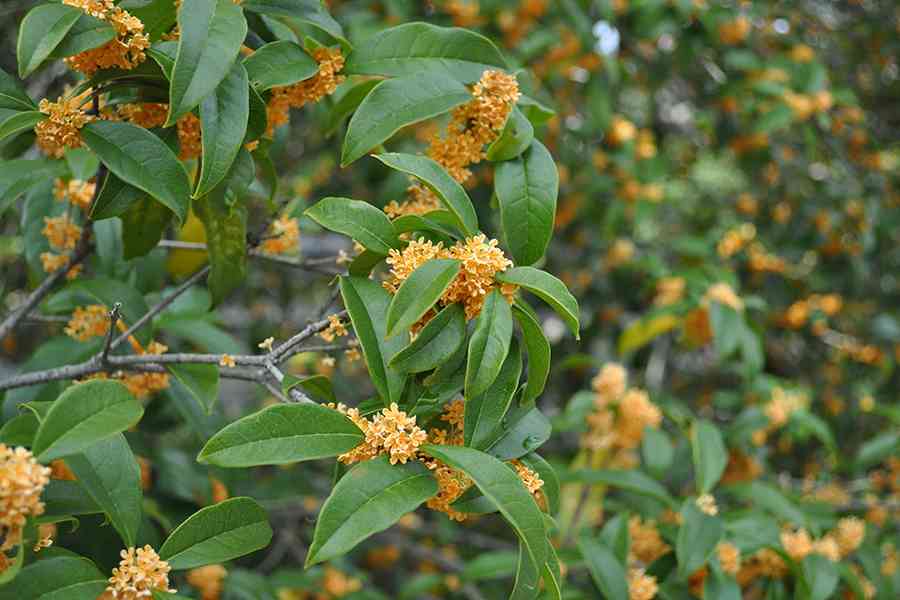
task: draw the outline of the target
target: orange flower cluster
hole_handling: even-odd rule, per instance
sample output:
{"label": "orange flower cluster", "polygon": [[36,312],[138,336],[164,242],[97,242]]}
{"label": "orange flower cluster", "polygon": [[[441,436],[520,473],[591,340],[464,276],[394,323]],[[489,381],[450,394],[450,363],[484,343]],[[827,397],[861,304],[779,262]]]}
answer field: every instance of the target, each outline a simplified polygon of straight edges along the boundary
{"label": "orange flower cluster", "polygon": [[373,458],[381,454],[389,455],[391,464],[404,463],[417,457],[418,448],[427,441],[427,433],[416,425],[416,417],[410,417],[394,403],[374,416],[371,421],[360,415],[358,409],[349,408],[342,404],[329,403],[328,406],[348,416],[365,433],[365,440],[351,451],[339,456],[338,460],[345,464],[351,464]]}
{"label": "orange flower cluster", "polygon": [[647,575],[643,569],[630,569],[628,575],[628,580],[629,600],[651,600],[657,595],[658,587],[656,577]]}
{"label": "orange flower cluster", "polygon": [[260,247],[263,252],[270,254],[283,254],[297,252],[299,245],[299,224],[296,218],[291,218],[286,216],[282,216],[273,222],[269,229],[269,237],[263,241]]}
{"label": "orange flower cluster", "polygon": [[50,480],[50,469],[39,464],[29,450],[22,447],[11,448],[5,444],[0,444],[0,540],[0,558],[7,559],[6,552],[22,542],[22,534],[27,518],[41,515],[44,511],[44,505],[40,500],[41,493]]}
{"label": "orange flower cluster", "polygon": [[125,70],[133,69],[146,59],[145,51],[150,45],[149,37],[144,31],[144,23],[117,5],[111,0],[63,0],[65,4],[78,8],[87,14],[111,24],[117,36],[102,46],[85,51],[65,59],[66,63],[72,68],[90,77],[98,70],[116,67]]}
{"label": "orange flower cluster", "polygon": [[628,526],[631,543],[629,554],[629,563],[638,561],[648,566],[662,556],[670,552],[672,548],[663,541],[655,521],[649,520],[643,521],[640,516],[634,516],[629,519]]}
{"label": "orange flower cluster", "polygon": [[67,148],[77,148],[83,145],[80,129],[95,118],[81,109],[86,98],[90,93],[89,89],[81,95],[69,98],[59,97],[56,102],[51,102],[45,98],[39,102],[39,111],[49,117],[36,124],[34,129],[38,146],[47,155],[56,158],[61,158]]}
{"label": "orange flower cluster", "polygon": [[653,300],[654,306],[668,306],[677,303],[683,298],[686,286],[686,280],[682,277],[673,276],[675,277],[665,277],[656,282],[656,294]]}
{"label": "orange flower cluster", "polygon": [[588,431],[582,438],[581,443],[584,448],[595,451],[602,450],[611,450],[615,452],[612,462],[624,465],[633,462],[630,456],[632,452],[641,442],[645,428],[658,428],[662,420],[661,411],[651,402],[647,393],[637,388],[627,388],[627,373],[621,365],[611,362],[603,367],[592,383],[595,392],[594,403],[594,411],[587,417]]}
{"label": "orange flower cluster", "polygon": [[185,578],[189,584],[200,592],[201,600],[219,600],[223,589],[223,581],[227,574],[227,570],[220,564],[213,564],[189,570]]}
{"label": "orange flower cluster", "polygon": [[64,201],[68,198],[70,202],[85,211],[89,210],[96,188],[96,183],[84,181],[77,179],[72,179],[65,183],[62,179],[56,179],[54,183],[54,196],[59,201]]}
{"label": "orange flower cluster", "polygon": [[338,337],[340,337],[348,335],[348,331],[346,326],[337,315],[332,314],[328,316],[329,326],[317,335],[327,342],[332,342]]}
{"label": "orange flower cluster", "polygon": [[267,110],[268,124],[267,135],[271,136],[276,128],[288,122],[290,108],[299,108],[310,102],[317,102],[326,96],[333,94],[337,87],[345,78],[339,74],[343,68],[345,60],[339,48],[332,49],[325,47],[315,49],[312,54],[319,66],[317,74],[309,79],[287,86],[272,88]]}
{"label": "orange flower cluster", "polygon": [[[494,289],[498,287],[511,304],[517,287],[505,284],[498,284],[494,279],[496,274],[505,270],[513,265],[498,246],[498,241],[494,239],[488,241],[484,234],[480,234],[445,249],[442,243],[435,244],[422,238],[412,241],[401,251],[392,249],[386,261],[391,267],[390,279],[382,284],[391,294],[395,293],[412,272],[429,260],[440,258],[455,259],[461,261],[461,270],[439,300],[443,306],[458,302],[463,304],[467,319],[472,319],[480,313],[485,297]],[[431,315],[425,315],[430,319]]]}
{"label": "orange flower cluster", "polygon": [[[494,70],[486,70],[472,89],[473,99],[451,111],[451,118],[445,137],[435,136],[431,140],[426,154],[444,167],[453,178],[462,184],[472,177],[470,166],[485,159],[484,146],[494,141],[502,130],[509,114],[520,96],[515,76]],[[392,218],[408,214],[423,214],[439,208],[439,202],[434,193],[420,184],[414,184],[408,189],[411,198],[401,204],[393,200],[383,209]]]}
{"label": "orange flower cluster", "polygon": [[725,573],[733,576],[737,574],[740,568],[741,562],[741,556],[739,548],[730,542],[720,542],[716,548],[716,554],[722,569]]}
{"label": "orange flower cluster", "polygon": [[169,588],[168,575],[170,571],[170,565],[161,559],[151,546],[147,545],[142,548],[130,547],[120,553],[122,559],[117,567],[113,569],[106,592],[117,600],[141,600],[150,597],[153,591],[165,593],[175,593],[175,590]]}
{"label": "orange flower cluster", "polygon": [[745,223],[737,227],[728,230],[719,242],[717,246],[717,251],[720,257],[728,259],[742,250],[746,244],[753,240],[756,236],[756,227],[751,223]]}
{"label": "orange flower cluster", "polygon": [[[463,472],[447,465],[441,461],[433,458],[425,458],[424,463],[432,472],[438,482],[438,493],[426,502],[427,507],[436,511],[445,513],[451,520],[461,522],[467,519],[468,515],[455,509],[452,505],[472,484],[471,479]],[[457,400],[445,405],[440,419],[448,425],[447,429],[432,428],[429,432],[429,441],[434,444],[460,446],[464,444],[465,401]]]}
{"label": "orange flower cluster", "polygon": [[104,305],[96,304],[76,307],[64,331],[69,336],[79,341],[87,341],[92,338],[105,335],[109,329],[110,320],[107,309]]}
{"label": "orange flower cluster", "polygon": [[[137,399],[143,399],[154,393],[167,388],[169,384],[169,377],[168,373],[146,372],[140,372],[134,373],[118,371],[109,375],[105,373],[97,373],[85,379],[114,379],[120,381]],[[132,335],[128,340],[138,354],[164,354],[168,349],[165,345],[154,341],[149,344],[145,351]]]}
{"label": "orange flower cluster", "polygon": [[796,561],[801,561],[810,554],[818,554],[824,556],[833,562],[837,562],[854,552],[860,547],[865,536],[865,524],[861,519],[854,517],[847,517],[839,520],[835,528],[818,539],[813,539],[805,529],[783,530],[780,536],[781,543],[787,555]]}
{"label": "orange flower cluster", "polygon": [[[165,124],[168,113],[168,103],[129,103],[119,105],[102,111],[103,118],[109,120],[122,120],[139,126],[146,129],[161,127]],[[179,118],[176,124],[176,128],[179,144],[179,159],[184,160],[196,159],[202,154],[201,126],[200,120],[194,113],[190,112]]]}
{"label": "orange flower cluster", "polygon": [[[66,266],[69,262],[70,257],[68,252],[74,250],[82,234],[82,229],[71,221],[68,215],[57,217],[44,217],[45,224],[42,233],[48,241],[52,251],[42,253],[40,257],[44,270],[50,273]],[[70,270],[67,276],[71,280],[81,271],[81,265]]]}

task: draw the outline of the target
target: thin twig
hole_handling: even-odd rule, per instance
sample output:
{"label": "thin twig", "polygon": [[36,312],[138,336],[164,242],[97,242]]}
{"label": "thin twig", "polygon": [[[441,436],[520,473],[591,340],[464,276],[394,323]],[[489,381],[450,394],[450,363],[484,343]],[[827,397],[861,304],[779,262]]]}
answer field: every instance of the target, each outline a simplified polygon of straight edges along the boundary
{"label": "thin twig", "polygon": [[[267,253],[257,248],[252,248],[247,251],[249,256],[266,260],[295,268],[303,269],[328,274],[335,274],[343,272],[339,269],[327,270],[323,267],[330,265],[337,266],[337,256],[331,256],[312,258],[295,258]],[[174,240],[162,240],[158,243],[158,247],[194,251],[207,251],[207,245],[203,243]]]}
{"label": "thin twig", "polygon": [[[329,326],[329,319],[323,319],[318,321],[311,323],[302,330],[272,350],[268,355],[269,360],[274,364],[279,364],[291,355],[293,349],[301,343]],[[347,313],[346,309],[335,314],[340,318],[346,317]]]}
{"label": "thin twig", "polygon": [[100,355],[100,359],[101,364],[107,364],[109,353],[119,319],[119,314],[122,306],[120,302],[116,302],[109,312],[109,329],[106,335],[103,348]]}

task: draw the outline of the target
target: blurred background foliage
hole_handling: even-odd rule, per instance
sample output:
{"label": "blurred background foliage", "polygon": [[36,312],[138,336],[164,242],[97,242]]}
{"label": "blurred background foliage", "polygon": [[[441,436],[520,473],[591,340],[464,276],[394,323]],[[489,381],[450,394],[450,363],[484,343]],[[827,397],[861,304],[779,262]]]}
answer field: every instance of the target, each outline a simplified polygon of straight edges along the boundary
{"label": "blurred background foliage", "polygon": [[[607,576],[592,558],[613,553],[631,574],[631,598],[896,598],[900,590],[897,557],[900,474],[896,362],[900,359],[900,232],[898,72],[900,9],[893,1],[777,2],[519,0],[375,1],[328,1],[351,42],[364,39],[387,26],[414,20],[474,28],[497,42],[520,72],[523,90],[556,113],[532,110],[560,170],[560,204],[546,268],[565,279],[582,306],[582,342],[565,337],[562,321],[542,312],[544,330],[554,344],[554,368],[541,406],[554,422],[553,437],[541,450],[563,480],[557,542],[567,576],[564,598],[597,598]],[[219,413],[185,417],[177,388],[162,391],[129,441],[144,461],[150,519],[179,519],[217,495],[252,494],[270,508],[277,535],[272,547],[229,567],[222,598],[503,598],[515,568],[515,545],[490,516],[457,524],[436,513],[418,514],[324,569],[300,570],[317,505],[330,486],[333,473],[316,465],[237,472],[203,468],[192,460],[203,439],[225,422],[270,401],[251,385],[224,385]],[[239,353],[270,336],[284,337],[330,309],[329,277],[256,262],[245,285],[212,313],[207,293],[198,289],[165,312],[158,326],[170,347]],[[284,214],[297,217],[321,196],[347,195],[383,205],[402,196],[407,180],[364,159],[353,171],[338,170],[340,100],[350,81],[329,100],[305,109],[278,131],[271,149]],[[52,354],[93,352],[62,336],[38,345],[64,324],[38,321],[3,341],[0,375],[26,363],[53,362]],[[109,273],[125,270],[140,290],[151,295],[198,265],[198,253],[161,248],[126,265],[110,250]],[[371,388],[360,366],[339,352],[302,354],[291,363],[292,372],[333,375],[336,397],[354,403]],[[0,222],[0,247],[6,308],[16,305],[15,290],[28,276],[19,257],[36,257],[35,240],[7,213]],[[93,535],[63,534],[59,544],[116,563],[114,532],[85,520]],[[313,259],[353,249],[301,218],[301,255]],[[14,72],[14,31],[30,2],[3,2],[2,68]],[[53,97],[67,82],[63,66],[49,68],[28,82],[32,97]],[[489,168],[476,169],[475,205],[490,206]],[[395,147],[422,148],[434,125],[412,128]],[[258,188],[250,223],[267,224],[266,189]],[[689,573],[680,573],[683,552],[706,545],[707,552]],[[719,533],[713,541],[683,539],[688,522]],[[51,386],[7,393],[52,398],[58,390]],[[203,242],[190,220],[178,239]],[[176,586],[182,594],[201,597],[197,581]],[[732,569],[724,543],[738,549],[741,567]]]}

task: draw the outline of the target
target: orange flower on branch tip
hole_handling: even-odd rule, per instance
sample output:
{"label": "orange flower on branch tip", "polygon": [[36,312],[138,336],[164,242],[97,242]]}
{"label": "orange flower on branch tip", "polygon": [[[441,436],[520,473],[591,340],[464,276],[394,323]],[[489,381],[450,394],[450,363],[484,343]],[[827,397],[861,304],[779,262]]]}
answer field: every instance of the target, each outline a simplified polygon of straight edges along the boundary
{"label": "orange flower on branch tip", "polygon": [[0,442],[0,540],[0,554],[6,558],[5,552],[21,543],[23,530],[28,517],[35,517],[44,513],[44,505],[39,498],[50,479],[50,468],[40,465],[29,450],[22,447],[10,447]]}
{"label": "orange flower on branch tip", "polygon": [[78,8],[87,14],[110,24],[115,31],[116,37],[100,47],[87,50],[66,58],[65,62],[72,68],[90,77],[98,70],[116,67],[125,70],[131,70],[143,62],[146,58],[145,50],[150,46],[150,40],[144,29],[142,21],[117,5],[111,0],[63,0],[65,4]]}
{"label": "orange flower on branch tip", "polygon": [[51,248],[56,251],[74,250],[82,234],[82,228],[71,221],[69,216],[64,215],[57,217],[44,217],[45,226],[42,230],[42,233],[47,240]]}
{"label": "orange flower on branch tip", "polygon": [[655,577],[647,575],[643,569],[630,569],[628,575],[628,580],[629,600],[652,600],[657,595],[658,587]]}
{"label": "orange flower on branch tip", "polygon": [[62,179],[56,179],[54,183],[54,197],[59,201],[64,201],[67,199],[76,206],[85,211],[89,210],[97,185],[93,182],[84,181],[77,179],[72,179],[65,183]]}
{"label": "orange flower on branch tip", "polygon": [[86,341],[92,338],[105,335],[109,329],[110,320],[107,308],[104,305],[95,304],[82,307],[83,306],[76,307],[71,318],[64,330],[67,335],[79,341]]}
{"label": "orange flower on branch tip", "polygon": [[268,237],[261,243],[260,247],[263,252],[270,254],[284,254],[298,251],[299,244],[299,224],[297,219],[283,216],[273,221],[269,228]]}
{"label": "orange flower on branch tip", "polygon": [[187,572],[186,577],[187,582],[198,591],[200,592],[201,600],[219,600],[223,590],[223,582],[228,572],[221,564],[213,564],[193,569]]}
{"label": "orange flower on branch tip", "polygon": [[328,342],[332,342],[336,337],[340,337],[348,335],[348,331],[345,325],[338,316],[333,314],[328,316],[329,326],[318,334],[322,339]]}
{"label": "orange flower on branch tip", "polygon": [[107,590],[116,600],[141,600],[150,597],[153,591],[172,594],[176,591],[169,588],[169,582],[168,575],[171,569],[168,563],[162,560],[151,546],[147,545],[142,548],[130,547],[120,553],[122,559],[117,567],[113,569]]}

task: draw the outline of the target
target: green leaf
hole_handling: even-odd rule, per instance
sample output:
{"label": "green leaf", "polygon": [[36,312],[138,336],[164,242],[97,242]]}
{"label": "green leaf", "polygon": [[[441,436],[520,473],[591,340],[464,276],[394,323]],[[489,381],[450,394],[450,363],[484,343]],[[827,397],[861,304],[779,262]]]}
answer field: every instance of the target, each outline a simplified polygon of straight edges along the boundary
{"label": "green leaf", "polygon": [[510,594],[509,600],[534,600],[538,596],[541,577],[540,571],[531,558],[523,543],[520,540],[516,574],[514,582],[514,587]]}
{"label": "green leaf", "polygon": [[681,513],[683,520],[678,532],[675,549],[678,563],[678,571],[681,577],[686,578],[706,564],[724,534],[721,520],[716,517],[707,515],[699,510],[692,499],[687,499],[682,508]]}
{"label": "green leaf", "polygon": [[124,546],[135,546],[142,518],[142,505],[141,474],[140,467],[128,443],[122,434],[116,434],[89,447],[84,452],[67,457],[65,462],[75,475],[77,482],[103,511],[124,542]]}
{"label": "green leaf", "polygon": [[466,375],[465,380],[465,398],[470,399],[485,392],[497,377],[508,354],[512,332],[512,314],[509,304],[499,290],[495,289],[486,297],[477,321],[476,326],[468,347]]}
{"label": "green leaf", "polygon": [[147,130],[130,123],[107,121],[94,121],[81,128],[82,137],[90,149],[94,151],[111,172],[123,181],[149,194],[174,212],[180,223],[186,218],[189,204],[190,188],[186,172],[171,149],[160,139]]}
{"label": "green leaf", "polygon": [[462,186],[448,174],[442,166],[428,157],[418,155],[395,153],[384,153],[373,156],[389,167],[416,177],[437,195],[442,204],[455,216],[457,226],[465,236],[474,236],[478,231],[478,220],[473,204]]}
{"label": "green leaf", "polygon": [[342,555],[373,534],[385,530],[436,493],[438,489],[437,483],[430,471],[421,462],[413,461],[403,464],[390,465],[387,457],[379,457],[358,464],[351,469],[336,484],[320,510],[315,530],[306,561],[307,567]]}
{"label": "green leaf", "polygon": [[406,333],[386,339],[386,316],[391,297],[381,285],[364,277],[341,277],[340,284],[341,294],[361,347],[374,386],[385,403],[400,402],[406,376],[387,364],[388,357],[393,356],[408,343],[408,337]]}
{"label": "green leaf", "polygon": [[100,513],[104,511],[85,490],[79,482],[64,480],[51,479],[50,483],[46,486],[42,494],[42,500],[45,504],[45,512],[41,517],[55,519],[76,515]]}
{"label": "green leaf", "polygon": [[706,578],[704,584],[703,597],[710,599],[714,598],[718,600],[741,600],[742,596],[741,589],[737,582],[733,578],[725,576],[719,569],[712,569]]}
{"label": "green leaf", "polygon": [[15,113],[0,122],[0,140],[19,134],[19,133],[33,129],[33,127],[48,117],[39,111],[24,111]]}
{"label": "green leaf", "polygon": [[241,63],[235,63],[230,71],[214,90],[201,101],[199,110],[201,123],[202,163],[199,180],[194,193],[194,199],[203,196],[223,181],[239,153],[247,131],[249,112],[249,91],[247,74]]}
{"label": "green leaf", "polygon": [[453,468],[460,469],[468,475],[485,497],[494,503],[500,512],[513,528],[527,551],[528,556],[535,565],[544,565],[548,556],[548,544],[543,516],[532,496],[524,486],[516,473],[503,463],[486,453],[467,447],[427,445],[423,447],[425,453],[442,461]]}
{"label": "green leaf", "polygon": [[94,600],[103,593],[108,584],[106,575],[100,572],[91,560],[68,553],[39,559],[23,567],[16,578],[0,588],[0,600]]}
{"label": "green leaf", "polygon": [[454,303],[445,308],[429,321],[421,330],[413,341],[390,359],[389,365],[402,372],[409,373],[416,373],[428,371],[447,361],[461,346],[465,340],[466,332],[466,326],[464,310],[460,304]]}
{"label": "green leaf", "polygon": [[[18,160],[0,161],[0,216],[2,216],[6,209],[24,192],[43,182],[48,181],[65,174],[66,166],[63,161],[44,159],[16,159]],[[0,101],[4,100],[0,96]]]}
{"label": "green leaf", "polygon": [[341,26],[331,16],[327,11],[320,0],[245,0],[241,5],[245,10],[270,15],[284,17],[311,25],[338,40],[344,47],[349,47],[349,43],[345,38]]}
{"label": "green leaf", "polygon": [[729,491],[749,502],[753,503],[756,508],[761,508],[770,513],[779,519],[800,527],[807,527],[808,521],[806,514],[793,502],[772,485],[756,481],[746,484],[733,485],[728,487]]}
{"label": "green leaf", "polygon": [[325,131],[329,134],[333,133],[342,123],[345,119],[349,118],[359,105],[372,89],[376,85],[381,81],[377,79],[370,79],[356,84],[337,99],[330,111],[325,127]]}
{"label": "green leaf", "polygon": [[231,70],[247,32],[247,24],[240,7],[231,0],[184,0],[178,12],[178,23],[180,30],[177,53],[171,77],[169,100],[169,110],[166,126],[171,126],[182,116],[201,103],[204,98],[215,90]]}
{"label": "green leaf", "polygon": [[173,570],[189,569],[230,560],[249,554],[268,545],[273,535],[266,512],[255,500],[245,497],[236,497],[204,508],[193,514],[174,530],[165,541],[159,551],[160,558],[168,562]]}
{"label": "green leaf", "polygon": [[123,257],[127,260],[146,255],[156,247],[162,238],[174,215],[170,209],[130,185],[122,184],[137,194],[124,190],[119,199],[131,198],[137,195],[137,200],[131,204],[120,216],[122,223]]}
{"label": "green leaf", "polygon": [[[117,302],[121,303],[121,317],[124,322],[129,325],[136,322],[148,312],[149,308],[140,292],[129,285],[118,280],[105,277],[97,277],[92,279],[80,279],[70,284],[51,298],[44,307],[51,312],[64,312],[73,310],[76,306],[88,303],[99,303],[111,308]],[[149,323],[133,333],[142,344],[149,342],[151,334],[151,328]]]}
{"label": "green leaf", "polygon": [[453,259],[433,259],[426,262],[412,272],[393,296],[387,312],[387,335],[390,337],[407,330],[411,327],[432,308],[454,280],[459,272],[461,265],[460,261]]}
{"label": "green leaf", "polygon": [[900,434],[896,431],[886,431],[875,436],[871,439],[860,446],[855,459],[855,465],[859,468],[865,469],[879,463],[892,454],[895,453],[900,445]]}
{"label": "green leaf", "polygon": [[143,413],[143,406],[130,394],[125,386],[115,380],[93,380],[73,385],[66,389],[52,405],[37,432],[32,451],[43,462],[80,452],[97,442],[127,429],[139,421]]}
{"label": "green leaf", "polygon": [[349,418],[334,410],[324,406],[311,404],[277,404],[242,418],[230,424],[214,435],[205,445],[198,456],[197,461],[223,467],[245,467],[263,465],[286,464],[335,456],[350,451],[364,441],[364,435]]}
{"label": "green leaf", "polygon": [[517,285],[538,296],[553,308],[567,324],[576,338],[580,339],[579,333],[578,306],[577,302],[562,282],[551,274],[532,267],[524,266],[522,267],[515,267],[496,275],[495,279],[501,282]]}
{"label": "green leaf", "polygon": [[657,477],[662,477],[665,473],[672,465],[674,458],[674,449],[666,433],[658,429],[647,427],[644,431],[641,448],[642,455],[644,463],[652,474]]}
{"label": "green leaf", "polygon": [[390,138],[403,127],[440,115],[471,99],[471,94],[463,84],[434,71],[423,71],[418,73],[383,81],[374,87],[359,106],[350,121],[342,148],[341,166],[347,166]]}
{"label": "green leaf", "polygon": [[300,45],[290,41],[281,40],[262,45],[243,61],[251,84],[259,91],[264,91],[276,86],[287,86],[310,78],[318,73],[318,64]]}
{"label": "green leaf", "polygon": [[502,460],[509,460],[518,458],[540,447],[549,439],[552,428],[550,423],[544,415],[536,408],[525,406],[519,406],[507,416],[505,425],[488,450],[490,454]]}
{"label": "green leaf", "polygon": [[16,416],[4,423],[0,432],[0,442],[9,446],[24,446],[31,447],[36,433],[39,426],[39,422],[36,416],[31,412],[26,412]]}
{"label": "green leaf", "polygon": [[510,345],[509,351],[495,380],[484,393],[466,399],[464,431],[465,445],[480,449],[486,449],[493,442],[497,440],[502,421],[508,410],[518,386],[522,368],[522,356],[519,344],[513,339]]}
{"label": "green leaf", "polygon": [[744,326],[742,314],[731,307],[718,302],[712,302],[709,308],[710,324],[713,332],[715,347],[720,357],[727,357],[740,347],[743,335]]}
{"label": "green leaf", "polygon": [[37,109],[37,106],[24,90],[19,81],[0,68],[0,109],[5,109],[17,111],[32,111]]}
{"label": "green leaf", "polygon": [[627,564],[630,548],[630,537],[628,525],[628,512],[621,512],[607,521],[601,529],[599,538],[602,543],[613,552],[614,556],[624,564]]}
{"label": "green leaf", "polygon": [[77,8],[63,4],[48,4],[35,7],[26,14],[19,27],[19,33],[17,45],[18,67],[19,76],[23,78],[35,71],[50,55],[63,39],[83,13]]}
{"label": "green leaf", "polygon": [[532,404],[540,395],[544,389],[550,373],[551,347],[543,332],[541,326],[532,314],[520,306],[518,302],[512,306],[513,315],[518,323],[522,330],[522,336],[527,352],[527,379],[521,400],[522,404]]}
{"label": "green leaf", "polygon": [[191,394],[207,415],[212,413],[213,408],[218,398],[219,372],[217,365],[207,364],[172,364],[167,366],[167,370],[174,375]]}
{"label": "green leaf", "polygon": [[366,248],[381,255],[387,255],[391,249],[397,248],[401,245],[390,221],[384,212],[366,202],[340,197],[326,197],[306,210],[304,214],[325,228],[349,236]]}
{"label": "green leaf", "polygon": [[206,234],[206,243],[209,254],[211,269],[207,282],[214,304],[218,304],[233,290],[242,284],[246,277],[247,235],[247,208],[242,199],[255,177],[255,165],[249,153],[244,148],[239,148],[239,152],[226,177],[208,194],[194,201],[194,211],[203,224]]}
{"label": "green leaf", "polygon": [[810,554],[803,559],[801,566],[802,580],[802,587],[804,591],[806,600],[825,600],[833,597],[840,575],[833,562],[819,554]]}
{"label": "green leaf", "polygon": [[91,208],[91,218],[98,221],[119,216],[123,214],[134,204],[149,196],[144,191],[126,183],[111,173],[108,173],[104,179],[99,193]]}
{"label": "green leaf", "polygon": [[692,453],[695,475],[699,494],[704,494],[712,490],[721,477],[727,464],[728,454],[720,432],[712,423],[706,420],[698,420],[691,431]]}
{"label": "green leaf", "polygon": [[289,394],[290,390],[296,387],[300,387],[315,400],[322,402],[336,402],[336,399],[331,381],[323,375],[315,375],[298,378],[288,374],[286,374],[282,382],[282,390],[285,395]]}
{"label": "green leaf", "polygon": [[490,40],[479,34],[465,29],[440,27],[424,23],[409,23],[382,31],[357,46],[347,59],[344,71],[349,74],[401,76],[424,72],[430,72],[442,77],[452,77],[465,83],[476,82],[487,69],[507,69],[507,64],[501,53]]}
{"label": "green leaf", "polygon": [[102,46],[116,37],[116,31],[110,23],[82,13],[63,39],[50,54],[50,58],[60,59]]}
{"label": "green leaf", "polygon": [[578,548],[587,566],[593,580],[606,599],[629,598],[628,585],[625,568],[613,552],[605,545],[597,540],[586,537],[580,537],[577,542]]}
{"label": "green leaf", "polygon": [[503,129],[497,139],[490,144],[486,152],[486,158],[493,162],[510,160],[517,157],[527,150],[534,139],[534,129],[531,123],[518,108],[514,106],[508,117]]}
{"label": "green leaf", "polygon": [[506,242],[516,263],[522,265],[531,265],[543,257],[552,236],[558,191],[558,175],[555,163],[549,152],[541,143],[535,140],[521,157],[498,164],[495,173],[495,191],[500,207],[501,221]]}
{"label": "green leaf", "polygon": [[564,481],[578,481],[593,484],[599,484],[621,489],[657,500],[669,506],[674,506],[674,501],[667,491],[661,484],[639,471],[579,469],[565,474]]}

